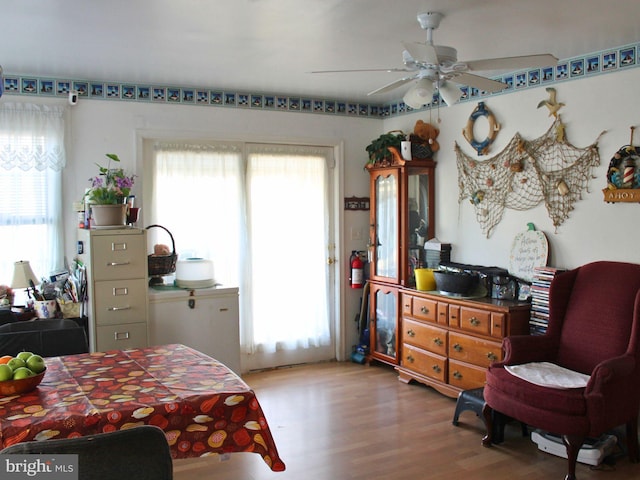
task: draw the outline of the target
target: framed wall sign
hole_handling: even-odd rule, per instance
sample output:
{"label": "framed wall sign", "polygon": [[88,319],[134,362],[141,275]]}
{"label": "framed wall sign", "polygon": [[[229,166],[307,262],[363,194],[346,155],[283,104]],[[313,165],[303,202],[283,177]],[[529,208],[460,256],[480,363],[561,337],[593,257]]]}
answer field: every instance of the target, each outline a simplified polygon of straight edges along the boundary
{"label": "framed wall sign", "polygon": [[370,197],[345,197],[344,202],[344,210],[370,210]]}

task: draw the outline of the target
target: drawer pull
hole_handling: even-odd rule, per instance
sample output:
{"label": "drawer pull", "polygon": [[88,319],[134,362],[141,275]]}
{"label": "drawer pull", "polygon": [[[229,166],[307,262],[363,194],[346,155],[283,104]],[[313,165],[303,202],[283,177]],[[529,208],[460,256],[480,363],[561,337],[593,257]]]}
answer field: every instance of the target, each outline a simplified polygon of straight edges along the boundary
{"label": "drawer pull", "polygon": [[429,313],[429,309],[425,306],[422,306],[420,310],[422,314],[427,314]]}
{"label": "drawer pull", "polygon": [[456,371],[454,372],[453,373],[453,377],[458,380],[461,380],[463,376],[462,375],[460,372]]}
{"label": "drawer pull", "polygon": [[415,332],[411,329],[410,329],[407,331],[407,335],[410,337],[415,337]]}
{"label": "drawer pull", "polygon": [[495,361],[499,358],[492,352],[488,352],[487,354],[487,358],[492,361]]}
{"label": "drawer pull", "polygon": [[128,331],[126,332],[114,332],[114,339],[117,340],[125,340],[129,339],[130,336]]}
{"label": "drawer pull", "polygon": [[432,368],[433,371],[437,373],[440,373],[442,369],[441,368],[439,365],[433,365]]}
{"label": "drawer pull", "polygon": [[112,242],[111,246],[111,250],[114,251],[123,251],[127,250],[127,244],[126,242],[118,243]]}
{"label": "drawer pull", "polygon": [[469,323],[473,326],[479,326],[481,323],[482,322],[475,317],[471,317],[469,320]]}
{"label": "drawer pull", "polygon": [[111,262],[107,263],[107,267],[111,267],[124,266],[130,265],[130,262],[126,261],[128,262]]}
{"label": "drawer pull", "polygon": [[410,353],[406,358],[408,362],[412,363],[416,360],[414,358]]}
{"label": "drawer pull", "polygon": [[438,339],[437,337],[433,339],[434,344],[438,345],[436,346],[441,346],[443,345],[443,341],[439,338]]}
{"label": "drawer pull", "polygon": [[461,352],[463,349],[463,348],[459,343],[458,345],[457,343],[453,345],[453,349],[457,352]]}
{"label": "drawer pull", "polygon": [[117,311],[130,310],[131,308],[131,306],[124,306],[122,307],[109,307],[108,306],[107,311],[115,312]]}

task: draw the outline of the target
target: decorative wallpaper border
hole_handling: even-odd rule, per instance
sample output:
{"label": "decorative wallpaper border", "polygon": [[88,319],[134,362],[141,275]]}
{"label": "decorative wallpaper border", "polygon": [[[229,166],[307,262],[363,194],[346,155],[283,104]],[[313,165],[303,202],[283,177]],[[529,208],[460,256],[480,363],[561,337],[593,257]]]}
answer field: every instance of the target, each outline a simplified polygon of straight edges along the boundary
{"label": "decorative wallpaper border", "polygon": [[[379,118],[385,118],[415,112],[401,101],[382,104],[353,102],[341,100],[271,94],[235,92],[216,89],[153,85],[50,78],[4,74],[4,93],[29,96],[56,97],[67,97],[71,91],[76,91],[79,98],[131,102],[184,104],[232,108],[239,108]],[[555,66],[518,71],[493,78],[507,84],[509,88],[497,93],[489,93],[465,86],[461,87],[463,94],[460,102],[473,101],[491,96],[502,95],[528,88],[582,78],[593,75],[616,72],[639,65],[640,44],[632,44],[561,61]],[[427,110],[447,105],[435,93],[432,103],[419,110]]]}

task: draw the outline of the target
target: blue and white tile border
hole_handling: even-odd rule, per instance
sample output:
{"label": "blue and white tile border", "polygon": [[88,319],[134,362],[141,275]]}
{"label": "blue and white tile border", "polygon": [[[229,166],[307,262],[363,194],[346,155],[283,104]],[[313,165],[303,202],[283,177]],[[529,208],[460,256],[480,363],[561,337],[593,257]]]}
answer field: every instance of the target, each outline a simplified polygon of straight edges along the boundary
{"label": "blue and white tile border", "polygon": [[[56,97],[66,97],[71,90],[77,91],[80,98],[116,101],[182,104],[234,108],[269,110],[364,117],[385,118],[411,113],[415,110],[405,105],[402,101],[380,104],[352,102],[345,100],[294,96],[266,93],[236,92],[217,89],[154,85],[138,85],[131,83],[105,82],[67,79],[46,78],[35,76],[17,76],[4,72],[4,93],[29,96]],[[472,101],[491,96],[508,94],[514,91],[583,78],[588,76],[615,72],[639,66],[640,44],[632,44],[561,61],[557,65],[509,73],[495,79],[510,85],[506,90],[492,94],[464,86],[461,102]],[[446,106],[435,93],[432,103],[420,110],[426,110]]]}

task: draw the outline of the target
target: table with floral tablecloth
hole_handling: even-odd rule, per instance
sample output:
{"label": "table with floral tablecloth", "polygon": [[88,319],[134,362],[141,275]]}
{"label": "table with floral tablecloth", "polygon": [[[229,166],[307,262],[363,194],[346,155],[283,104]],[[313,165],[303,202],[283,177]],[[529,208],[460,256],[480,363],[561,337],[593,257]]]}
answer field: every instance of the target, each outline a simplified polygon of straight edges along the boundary
{"label": "table with floral tablecloth", "polygon": [[41,384],[33,392],[0,398],[0,447],[6,447],[19,442],[74,437],[123,429],[145,424],[156,425],[164,430],[174,458],[196,457],[214,453],[251,452],[258,453],[273,471],[282,471],[286,468],[279,456],[265,416],[255,394],[242,379],[220,362],[184,345],[173,344],[139,349],[109,351],[48,358],[46,373]]}

